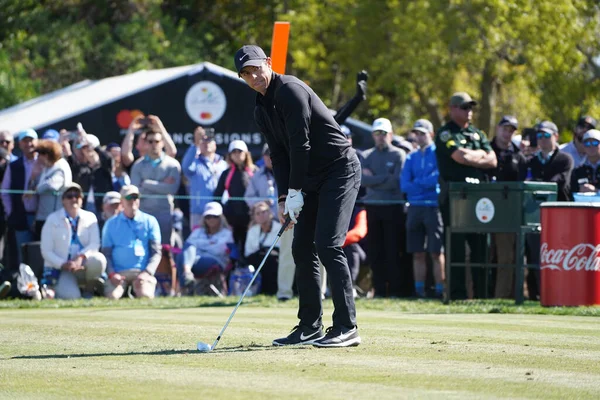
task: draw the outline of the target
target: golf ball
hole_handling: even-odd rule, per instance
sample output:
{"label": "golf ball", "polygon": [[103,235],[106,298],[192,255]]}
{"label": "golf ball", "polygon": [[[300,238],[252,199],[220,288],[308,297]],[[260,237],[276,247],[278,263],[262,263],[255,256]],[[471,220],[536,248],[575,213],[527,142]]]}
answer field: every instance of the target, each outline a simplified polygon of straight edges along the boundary
{"label": "golf ball", "polygon": [[198,342],[197,345],[197,350],[201,352],[207,352],[211,351],[211,346],[208,344],[202,342]]}

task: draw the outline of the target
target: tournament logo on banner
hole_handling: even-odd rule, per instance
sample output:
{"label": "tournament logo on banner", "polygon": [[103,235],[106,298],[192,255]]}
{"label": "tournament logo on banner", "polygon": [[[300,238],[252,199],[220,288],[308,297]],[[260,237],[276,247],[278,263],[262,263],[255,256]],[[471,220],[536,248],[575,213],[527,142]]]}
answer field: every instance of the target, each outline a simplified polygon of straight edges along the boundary
{"label": "tournament logo on banner", "polygon": [[185,98],[185,107],[189,117],[197,123],[203,125],[210,125],[215,123],[220,120],[226,111],[227,103],[226,97],[224,92],[216,83],[209,81],[202,81],[193,85],[188,91]]}

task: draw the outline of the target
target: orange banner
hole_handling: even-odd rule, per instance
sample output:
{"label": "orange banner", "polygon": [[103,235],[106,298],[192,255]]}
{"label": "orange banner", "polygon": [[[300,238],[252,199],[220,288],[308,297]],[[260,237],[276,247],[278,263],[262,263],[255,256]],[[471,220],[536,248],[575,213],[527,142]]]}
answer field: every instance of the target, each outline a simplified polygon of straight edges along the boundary
{"label": "orange banner", "polygon": [[276,73],[285,74],[286,61],[290,27],[290,22],[275,22],[274,27],[271,50],[272,68]]}

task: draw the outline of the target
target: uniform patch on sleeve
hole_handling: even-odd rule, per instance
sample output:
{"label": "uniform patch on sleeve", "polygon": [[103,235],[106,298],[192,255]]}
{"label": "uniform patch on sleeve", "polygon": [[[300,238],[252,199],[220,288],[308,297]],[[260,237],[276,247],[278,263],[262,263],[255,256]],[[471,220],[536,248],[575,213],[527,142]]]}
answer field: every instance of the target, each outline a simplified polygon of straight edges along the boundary
{"label": "uniform patch on sleeve", "polygon": [[447,141],[446,145],[448,149],[449,149],[457,144],[455,142],[454,140],[450,140],[448,141]]}
{"label": "uniform patch on sleeve", "polygon": [[440,140],[443,142],[447,142],[450,138],[450,132],[447,130],[446,130],[440,133]]}
{"label": "uniform patch on sleeve", "polygon": [[473,138],[476,140],[480,140],[480,136],[476,131],[473,135]]}

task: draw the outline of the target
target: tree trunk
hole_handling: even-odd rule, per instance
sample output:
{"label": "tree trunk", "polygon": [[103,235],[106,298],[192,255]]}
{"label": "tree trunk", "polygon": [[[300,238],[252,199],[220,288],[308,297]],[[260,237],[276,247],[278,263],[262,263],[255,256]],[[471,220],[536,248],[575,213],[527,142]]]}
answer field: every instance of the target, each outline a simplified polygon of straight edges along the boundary
{"label": "tree trunk", "polygon": [[429,117],[430,122],[433,124],[435,131],[443,125],[443,119],[442,115],[440,111],[439,103],[423,92],[419,85],[415,85],[415,90],[419,98],[422,107],[427,110]]}
{"label": "tree trunk", "polygon": [[480,85],[481,98],[479,101],[479,113],[477,127],[487,133],[489,140],[493,135],[492,128],[494,125],[494,115],[493,111],[495,107],[497,91],[497,80],[495,64],[498,60],[488,59],[485,64],[482,74],[481,87]]}

